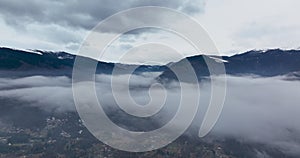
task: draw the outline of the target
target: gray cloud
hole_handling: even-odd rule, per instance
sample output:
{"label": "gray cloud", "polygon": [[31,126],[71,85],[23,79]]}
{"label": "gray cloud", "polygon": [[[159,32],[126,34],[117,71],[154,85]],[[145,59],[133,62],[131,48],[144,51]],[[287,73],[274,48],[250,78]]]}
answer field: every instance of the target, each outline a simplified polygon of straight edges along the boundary
{"label": "gray cloud", "polygon": [[[134,7],[147,6],[155,6],[166,7],[182,11],[188,14],[195,14],[203,11],[206,0],[196,0],[192,1],[174,0],[164,1],[154,0],[145,0],[141,1],[137,0],[119,0],[115,1],[107,0],[94,0],[88,1],[72,0],[68,1],[48,0],[43,1],[33,0],[29,0],[25,2],[20,2],[16,0],[0,0],[0,27],[3,31],[1,38],[1,45],[3,46],[14,47],[24,49],[37,49],[57,51],[65,51],[76,54],[80,45],[90,30],[94,27],[101,21],[110,16],[120,11]],[[142,16],[137,14],[137,17],[129,18],[125,17],[119,21],[103,28],[102,32],[109,33],[114,33],[119,30],[123,26],[132,23],[138,23],[142,19],[150,20],[146,14]],[[160,17],[155,19],[159,22],[164,22],[166,18],[162,18],[162,15],[157,15]],[[136,35],[140,34],[139,30],[127,33]],[[152,13],[148,13],[152,15],[156,15]]]}
{"label": "gray cloud", "polygon": [[[144,6],[148,5],[168,7],[182,11],[191,15],[200,22],[209,33],[211,37],[222,54],[227,55],[239,53],[254,49],[264,49],[275,48],[292,49],[299,48],[299,21],[294,20],[298,18],[299,12],[298,6],[300,1],[295,0],[277,1],[267,0],[262,2],[258,0],[244,1],[234,0],[229,2],[225,1],[213,0],[209,1],[205,0],[171,0],[167,1],[163,0],[116,0],[112,1],[106,0],[92,0],[88,1],[72,0],[67,1],[49,0],[42,1],[34,0],[29,0],[22,2],[15,0],[0,0],[0,12],[1,46],[13,47],[23,49],[37,49],[57,51],[64,51],[76,53],[79,47],[81,42],[88,33],[88,30],[95,26],[98,22],[109,16],[119,11],[133,7]],[[109,26],[104,30],[110,32],[119,28],[122,24],[118,23],[113,26]],[[164,17],[159,14],[161,22],[166,21]],[[137,15],[138,19],[147,18],[146,16]],[[255,11],[247,9],[255,7]],[[128,23],[130,21],[124,20],[124,24]],[[205,14],[196,14],[203,13],[205,6]],[[128,43],[133,40],[129,38]],[[188,53],[190,56],[194,53]]]}
{"label": "gray cloud", "polygon": [[88,1],[72,0],[63,2],[55,0],[37,1],[39,0],[29,0],[25,2],[21,3],[16,0],[2,0],[0,3],[0,12],[8,24],[17,25],[25,25],[29,23],[35,22],[45,24],[56,24],[64,26],[69,26],[77,28],[91,29],[100,21],[109,16],[122,10],[127,9],[134,7],[145,6],[156,6],[167,7],[179,10],[191,14],[203,11],[204,1],[202,0],[190,1],[174,0],[170,1],[148,0],[138,1],[140,0],[128,0],[124,1],[120,0],[116,1],[106,0],[96,0]]}

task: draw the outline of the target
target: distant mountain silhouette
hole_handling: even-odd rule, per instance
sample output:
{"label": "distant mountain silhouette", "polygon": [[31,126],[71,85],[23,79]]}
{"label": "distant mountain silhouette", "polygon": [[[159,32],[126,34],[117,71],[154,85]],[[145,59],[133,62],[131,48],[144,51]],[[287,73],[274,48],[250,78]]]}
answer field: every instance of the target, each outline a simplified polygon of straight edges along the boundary
{"label": "distant mountain silhouette", "polygon": [[[235,75],[252,74],[262,76],[273,76],[289,74],[299,74],[300,70],[300,50],[289,50],[273,49],[264,51],[254,50],[232,56],[224,56],[220,57],[216,56],[211,56],[199,55],[186,58],[195,70],[196,74],[199,78],[209,76],[209,73],[206,62],[217,65],[223,63],[225,66],[227,74]],[[36,50],[32,51],[17,50],[9,48],[0,48],[0,70],[2,71],[15,72],[27,74],[37,74],[46,75],[48,74],[53,75],[57,74],[71,75],[75,59],[76,56],[65,52],[49,52]],[[163,72],[160,76],[160,78],[175,79],[175,75],[170,69],[175,68],[181,71],[185,71],[186,66],[183,59],[180,61],[163,66],[135,65],[130,65],[114,63],[98,62],[97,69],[97,73],[103,73],[110,74],[114,67],[124,70],[125,74],[127,69],[138,66],[138,67],[135,73],[150,72],[159,71]],[[84,57],[78,57],[88,62],[91,61],[97,62],[95,60]],[[167,68],[168,65],[171,68]]]}
{"label": "distant mountain silhouette", "polygon": [[[30,51],[13,49],[9,48],[0,48],[0,71],[6,71],[12,73],[17,73],[23,75],[34,75],[32,74],[39,75],[65,75],[69,76],[72,74],[72,70],[74,65],[75,57],[77,56],[64,52],[53,52],[36,50]],[[103,73],[108,74],[112,73],[113,68],[123,69],[125,74],[127,69],[130,69],[134,67],[138,67],[135,73],[139,73],[147,71],[163,71],[167,68],[165,66],[131,65],[122,64],[114,63],[101,62],[87,57],[78,56],[76,57],[85,62],[98,62],[97,67],[97,73]]]}
{"label": "distant mountain silhouette", "polygon": [[[199,78],[206,77],[210,75],[206,62],[208,62],[212,65],[218,65],[222,63],[224,64],[227,74],[234,75],[255,75],[267,77],[282,75],[290,75],[299,76],[300,68],[300,50],[291,50],[271,49],[273,50],[260,51],[254,50],[232,56],[224,56],[220,57],[216,56],[209,56],[201,55],[185,58],[190,62],[196,73]],[[164,71],[160,78],[172,79],[176,78],[174,73],[169,69]],[[178,62],[170,64],[170,68],[171,67],[181,68],[184,72],[184,66],[183,62],[185,59]]]}
{"label": "distant mountain silhouette", "polygon": [[232,74],[246,74],[244,73],[253,74],[264,76],[271,76],[282,75],[286,74],[300,71],[300,50],[291,50],[271,49],[273,50],[261,51],[257,51],[253,50],[248,52],[230,57],[223,57],[223,59],[228,61],[228,63],[225,63],[227,73]]}

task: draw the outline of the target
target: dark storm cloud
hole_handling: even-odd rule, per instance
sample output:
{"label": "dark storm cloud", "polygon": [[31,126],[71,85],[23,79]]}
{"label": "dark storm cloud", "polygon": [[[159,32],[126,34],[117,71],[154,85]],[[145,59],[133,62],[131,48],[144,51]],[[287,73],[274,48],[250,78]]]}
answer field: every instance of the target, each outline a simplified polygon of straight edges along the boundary
{"label": "dark storm cloud", "polygon": [[61,2],[63,1],[51,0],[40,1],[36,0],[28,0],[25,2],[21,2],[17,0],[0,0],[0,13],[8,24],[17,25],[25,25],[29,23],[35,22],[43,24],[56,24],[64,26],[70,26],[79,28],[90,29],[96,25],[99,21],[117,12],[122,10],[127,9],[134,7],[145,6],[156,6],[167,7],[179,10],[191,14],[201,12],[204,4],[204,0],[189,1],[177,0],[167,0],[169,1],[161,0],[142,0],[144,1],[136,0],[113,0],[92,0],[88,1],[72,0]]}

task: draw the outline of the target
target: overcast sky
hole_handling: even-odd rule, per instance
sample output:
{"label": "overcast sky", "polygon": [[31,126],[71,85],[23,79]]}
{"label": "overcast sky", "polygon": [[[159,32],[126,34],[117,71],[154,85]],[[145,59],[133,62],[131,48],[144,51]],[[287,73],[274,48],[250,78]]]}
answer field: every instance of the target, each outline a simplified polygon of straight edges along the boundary
{"label": "overcast sky", "polygon": [[[160,6],[172,8],[187,14],[194,18],[207,30],[222,55],[231,55],[253,49],[284,48],[282,49],[298,49],[300,46],[300,23],[299,18],[300,12],[299,8],[300,4],[300,0],[249,0],[245,1],[237,0],[132,0],[92,0],[88,1],[72,0],[67,1],[49,0],[40,1],[38,0],[27,0],[23,2],[16,0],[0,0],[0,46],[12,47],[22,49],[37,49],[59,51],[66,51],[72,53],[76,53],[85,38],[93,27],[102,20],[117,12],[134,7],[143,6]],[[142,30],[122,36],[113,43],[109,51],[105,57],[106,60],[112,61],[124,51],[134,50],[134,55],[129,58],[131,62],[154,58],[155,62],[159,55],[159,60],[174,60],[168,52],[164,54],[160,53],[165,47],[161,50],[154,50],[142,48],[136,49],[131,49],[137,45],[142,45],[148,42],[161,42],[173,45],[179,46],[178,50],[187,56],[195,54],[200,54],[190,49],[180,38],[173,34],[161,31],[146,30]],[[140,56],[136,55],[141,49],[145,54]],[[103,33],[114,34],[109,29]]]}

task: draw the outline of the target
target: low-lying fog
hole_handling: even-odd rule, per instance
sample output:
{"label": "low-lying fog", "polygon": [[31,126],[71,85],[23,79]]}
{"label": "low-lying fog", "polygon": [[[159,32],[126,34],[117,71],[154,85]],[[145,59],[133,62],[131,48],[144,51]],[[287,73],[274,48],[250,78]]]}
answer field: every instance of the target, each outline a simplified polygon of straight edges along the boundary
{"label": "low-lying fog", "polygon": [[[300,154],[300,125],[300,81],[290,81],[283,77],[262,78],[258,77],[246,76],[234,77],[236,76],[227,76],[227,95],[222,113],[218,121],[211,134],[221,138],[224,137],[232,137],[242,141],[246,141],[260,143],[277,147],[283,151],[296,154]],[[17,100],[25,104],[20,106],[31,106],[40,108],[46,111],[66,112],[67,111],[75,111],[75,109],[72,92],[72,82],[70,78],[64,76],[56,77],[34,76],[30,77],[14,79],[6,78],[0,78],[0,98],[8,98]],[[146,104],[150,99],[148,95],[149,85],[154,81],[157,74],[143,74],[138,76],[136,75],[131,76],[130,86],[132,91],[131,94],[136,102],[142,104]],[[152,117],[161,124],[165,123],[172,117],[180,98],[180,89],[176,82],[171,82],[167,87],[168,96],[167,94],[166,106],[158,115]],[[110,83],[110,76],[106,75],[97,75],[96,79],[97,83],[97,90],[100,102],[105,105],[105,109],[113,110],[118,108],[112,98]],[[210,85],[208,81],[203,81],[200,83],[201,91],[201,97],[200,110],[193,124],[192,128],[199,129],[203,115],[203,110],[208,102],[210,97]],[[126,86],[124,79],[125,76],[120,75],[117,80],[118,88],[119,92],[125,89],[122,85]],[[157,89],[152,92],[157,92],[162,89]],[[120,115],[120,117],[127,117],[127,115]]]}

